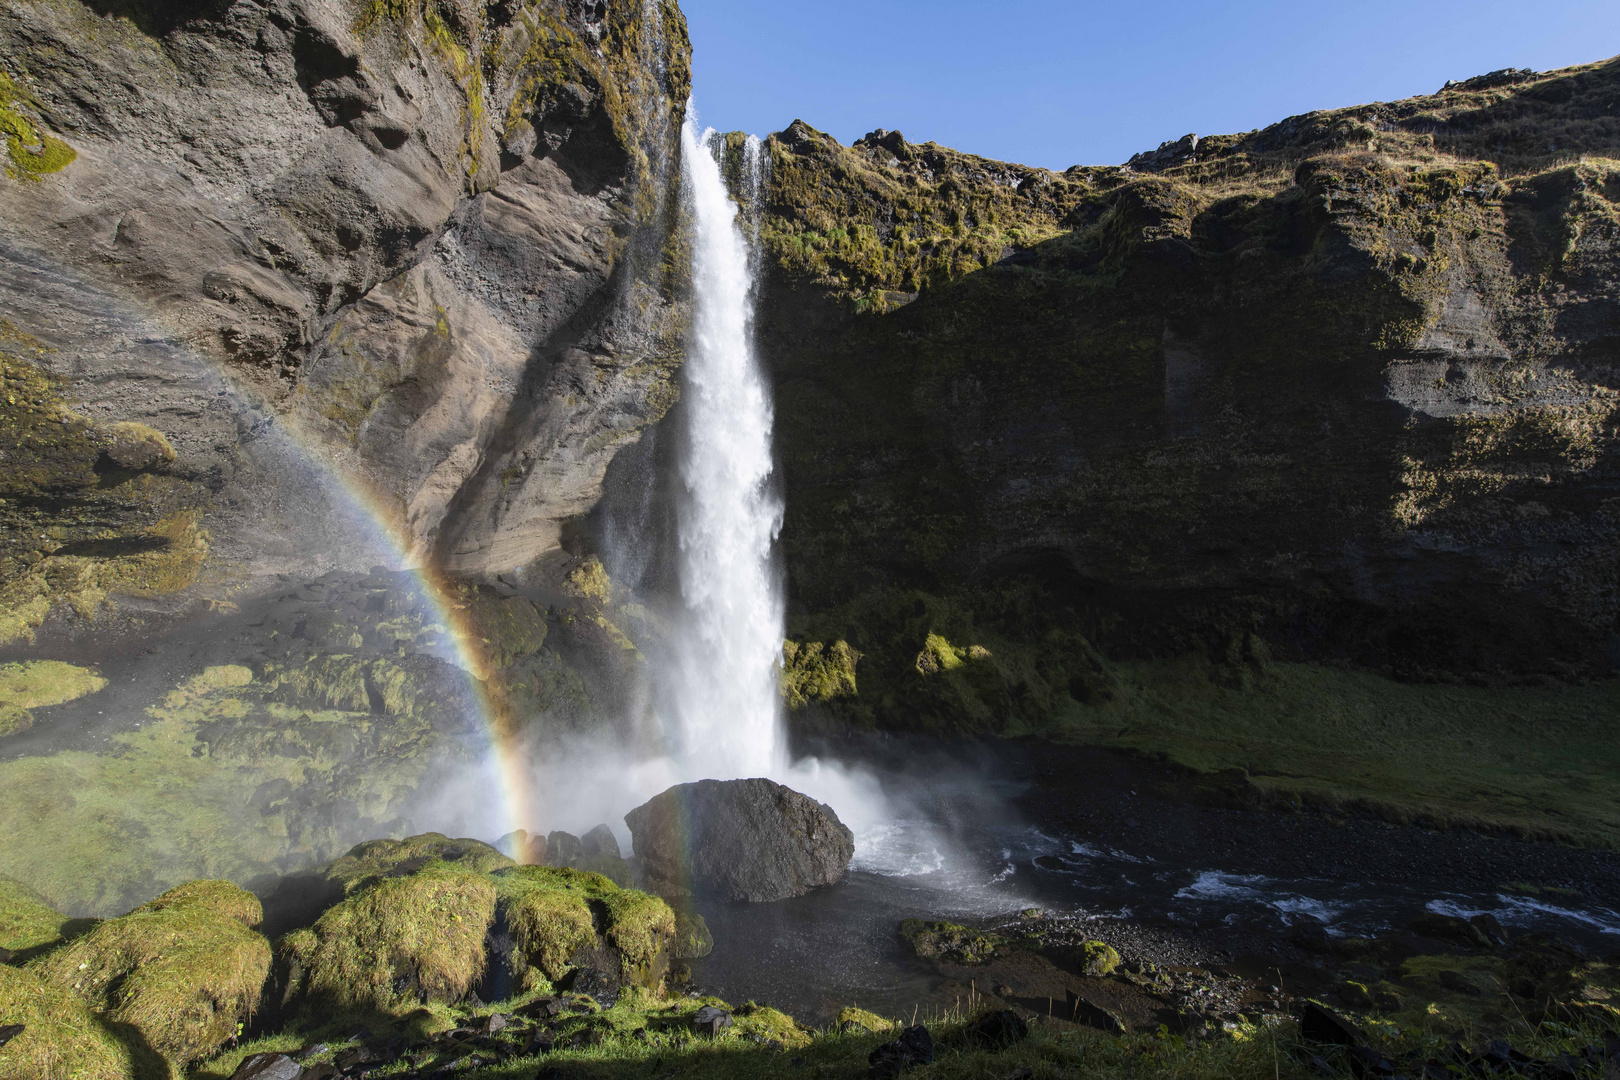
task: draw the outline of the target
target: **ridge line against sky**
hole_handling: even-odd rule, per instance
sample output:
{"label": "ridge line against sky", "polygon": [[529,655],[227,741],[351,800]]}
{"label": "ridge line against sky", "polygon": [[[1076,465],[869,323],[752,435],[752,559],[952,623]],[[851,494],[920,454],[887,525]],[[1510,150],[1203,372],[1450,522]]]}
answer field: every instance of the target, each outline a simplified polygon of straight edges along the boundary
{"label": "ridge line against sky", "polygon": [[1353,5],[1303,5],[1272,0],[1223,5],[1186,0],[1147,0],[1133,4],[1031,0],[1017,4],[987,0],[818,0],[810,4],[748,4],[737,0],[682,0],[693,40],[695,98],[704,124],[765,135],[799,118],[848,144],[874,128],[899,129],[913,142],[935,142],[991,158],[1056,169],[1078,164],[1114,164],[1190,132],[1202,135],[1248,131],[1300,113],[1434,93],[1444,84],[1508,66],[1550,70],[1620,55],[1620,4],[1610,0],[1369,0]]}

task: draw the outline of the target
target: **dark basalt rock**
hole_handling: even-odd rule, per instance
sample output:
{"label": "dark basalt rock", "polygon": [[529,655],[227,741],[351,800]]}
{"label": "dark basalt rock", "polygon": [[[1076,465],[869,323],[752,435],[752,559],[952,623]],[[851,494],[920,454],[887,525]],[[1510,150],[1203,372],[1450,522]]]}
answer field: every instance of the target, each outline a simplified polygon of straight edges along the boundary
{"label": "dark basalt rock", "polygon": [[932,1037],[924,1026],[918,1025],[904,1030],[898,1039],[881,1045],[869,1054],[869,1077],[876,1079],[899,1076],[903,1070],[911,1066],[932,1064],[935,1059]]}
{"label": "dark basalt rock", "polygon": [[976,1044],[992,1050],[1004,1048],[1027,1037],[1029,1033],[1027,1024],[1017,1013],[1010,1010],[1001,1010],[985,1013],[967,1029],[968,1038]]}
{"label": "dark basalt rock", "polygon": [[231,1080],[297,1080],[304,1075],[304,1068],[290,1057],[279,1053],[263,1053],[248,1057],[242,1062],[231,1076]]}
{"label": "dark basalt rock", "polygon": [[789,898],[843,879],[853,853],[853,835],[831,808],[793,790],[763,778],[726,781],[705,780],[671,788],[624,816],[633,837],[634,853],[642,862],[655,891],[680,892],[687,888],[733,900],[760,902]]}
{"label": "dark basalt rock", "polygon": [[584,856],[609,856],[616,859],[622,857],[617,840],[609,826],[604,823],[594,827],[579,840],[580,853]]}

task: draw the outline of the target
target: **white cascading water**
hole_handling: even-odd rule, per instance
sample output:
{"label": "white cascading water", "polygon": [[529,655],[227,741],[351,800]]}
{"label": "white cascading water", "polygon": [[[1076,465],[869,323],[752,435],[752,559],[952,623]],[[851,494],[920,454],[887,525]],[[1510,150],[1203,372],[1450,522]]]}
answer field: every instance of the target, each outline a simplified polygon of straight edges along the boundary
{"label": "white cascading water", "polygon": [[[784,601],[772,551],[784,510],[772,482],[772,401],[754,347],[753,316],[756,288],[756,227],[740,215],[715,156],[716,132],[699,130],[690,107],[682,131],[682,176],[692,215],[692,333],[683,370],[685,429],[679,460],[680,494],[677,511],[680,586],[683,605],[675,639],[668,713],[682,779],[766,776],[785,769],[776,670],[784,633]],[[759,140],[750,136],[744,149],[745,199],[758,198],[764,167]]]}

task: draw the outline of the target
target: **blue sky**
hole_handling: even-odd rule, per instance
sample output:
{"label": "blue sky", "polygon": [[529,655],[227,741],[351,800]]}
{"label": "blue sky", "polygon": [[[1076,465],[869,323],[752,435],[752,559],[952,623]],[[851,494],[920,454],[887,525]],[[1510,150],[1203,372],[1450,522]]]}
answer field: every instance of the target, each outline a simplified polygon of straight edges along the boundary
{"label": "blue sky", "polygon": [[875,127],[898,128],[913,142],[932,140],[984,156],[1059,169],[1075,164],[1112,164],[1180,135],[1245,131],[1300,112],[1433,92],[1444,82],[1510,66],[1543,70],[1620,55],[1620,0],[1263,0],[1242,4],[1177,0],[1116,0],[1109,2],[922,0],[682,0],[694,43],[695,101],[704,124],[765,134],[800,118],[848,143]]}

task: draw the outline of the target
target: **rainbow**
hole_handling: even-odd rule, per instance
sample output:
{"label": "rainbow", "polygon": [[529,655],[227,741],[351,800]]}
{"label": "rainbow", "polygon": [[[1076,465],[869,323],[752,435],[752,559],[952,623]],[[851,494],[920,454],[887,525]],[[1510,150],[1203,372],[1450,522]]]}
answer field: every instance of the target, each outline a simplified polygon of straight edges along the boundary
{"label": "rainbow", "polygon": [[[150,335],[146,339],[196,371],[213,377],[238,406],[282,420],[272,426],[279,442],[327,483],[323,485],[371,535],[366,538],[390,555],[397,568],[411,573],[433,618],[446,629],[452,662],[463,671],[493,758],[497,780],[501,832],[539,827],[538,796],[527,760],[517,744],[513,726],[491,699],[487,682],[490,669],[483,642],[451,582],[418,553],[399,516],[384,497],[339,466],[312,437],[262,402],[224,367],[201,356],[162,326],[159,319],[131,310],[130,306],[51,260],[35,255],[25,260],[48,272],[35,278],[43,291],[67,286],[82,301],[90,301],[111,335],[132,329],[131,323]],[[23,254],[7,247],[7,256]]]}

